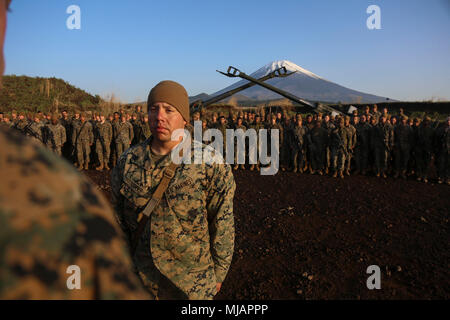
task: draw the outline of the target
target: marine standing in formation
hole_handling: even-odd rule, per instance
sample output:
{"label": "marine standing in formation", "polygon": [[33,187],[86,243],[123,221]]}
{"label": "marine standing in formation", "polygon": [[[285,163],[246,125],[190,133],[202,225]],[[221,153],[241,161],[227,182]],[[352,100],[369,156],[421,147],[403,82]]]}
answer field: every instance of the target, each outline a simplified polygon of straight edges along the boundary
{"label": "marine standing in formation", "polygon": [[[187,92],[180,84],[172,81],[162,81],[151,90],[148,99],[149,120],[152,133],[150,139],[131,148],[121,155],[117,164],[112,173],[111,184],[114,204],[118,218],[129,242],[133,260],[142,282],[155,299],[212,299],[220,289],[231,263],[234,247],[234,232],[233,201],[235,184],[230,165],[216,162],[196,164],[192,160],[191,164],[175,164],[171,159],[171,152],[182,140],[170,140],[173,130],[182,129],[189,123],[189,104]],[[200,143],[201,147],[206,148],[200,142],[194,141],[191,148]],[[194,155],[193,148],[190,156]]]}

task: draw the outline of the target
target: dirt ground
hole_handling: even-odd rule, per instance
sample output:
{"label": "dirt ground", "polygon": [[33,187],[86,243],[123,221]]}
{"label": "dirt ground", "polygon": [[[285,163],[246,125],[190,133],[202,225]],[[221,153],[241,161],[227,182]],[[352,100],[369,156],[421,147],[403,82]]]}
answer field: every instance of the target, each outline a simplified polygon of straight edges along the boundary
{"label": "dirt ground", "polygon": [[[450,262],[449,235],[450,186],[431,183],[426,184],[410,180],[378,179],[374,177],[352,176],[342,180],[324,176],[280,172],[274,176],[261,176],[258,172],[236,171],[235,176],[237,187],[234,202],[236,232],[235,251],[231,268],[216,299],[450,299],[449,266]],[[381,290],[369,290],[365,284],[369,275],[366,271],[369,265],[378,265],[381,270]],[[87,173],[105,194],[109,196],[109,173],[101,173],[91,170]]]}

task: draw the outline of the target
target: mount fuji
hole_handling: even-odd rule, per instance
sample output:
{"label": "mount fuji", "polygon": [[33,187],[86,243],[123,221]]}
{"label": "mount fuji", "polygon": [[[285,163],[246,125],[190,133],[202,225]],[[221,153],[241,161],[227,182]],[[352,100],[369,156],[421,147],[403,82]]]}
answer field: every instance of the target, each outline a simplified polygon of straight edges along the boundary
{"label": "mount fuji", "polygon": [[[296,72],[288,77],[280,78],[272,78],[266,82],[276,87],[293,94],[303,99],[311,101],[318,101],[332,103],[376,103],[388,101],[395,101],[388,98],[361,92],[344,87],[323,78],[287,60],[281,60],[272,62],[259,69],[249,76],[258,79],[279,68],[285,67],[288,72]],[[279,99],[283,97],[276,93],[257,85],[238,93],[234,99],[245,101],[253,100],[258,101]],[[249,82],[246,80],[241,80],[213,94],[212,93],[211,98],[224,92],[238,87]],[[234,97],[223,100],[226,101]]]}

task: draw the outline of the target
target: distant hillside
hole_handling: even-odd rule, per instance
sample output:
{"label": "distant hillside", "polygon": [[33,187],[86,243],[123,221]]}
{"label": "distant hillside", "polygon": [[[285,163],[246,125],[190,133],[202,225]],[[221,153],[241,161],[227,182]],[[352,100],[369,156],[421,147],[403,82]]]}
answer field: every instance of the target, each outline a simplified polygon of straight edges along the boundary
{"label": "distant hillside", "polygon": [[13,109],[27,111],[42,111],[44,112],[58,110],[65,108],[71,111],[75,109],[86,111],[97,109],[102,100],[98,95],[94,96],[60,79],[54,78],[44,78],[12,75],[3,77],[3,87],[0,91],[0,110],[4,111]]}

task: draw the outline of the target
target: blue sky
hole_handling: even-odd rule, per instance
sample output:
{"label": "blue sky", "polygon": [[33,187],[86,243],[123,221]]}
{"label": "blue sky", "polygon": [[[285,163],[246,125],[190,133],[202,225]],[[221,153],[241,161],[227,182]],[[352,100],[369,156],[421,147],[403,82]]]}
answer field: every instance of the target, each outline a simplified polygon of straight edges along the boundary
{"label": "blue sky", "polygon": [[[124,102],[145,101],[150,89],[161,80],[170,79],[183,83],[190,95],[215,92],[235,82],[215,72],[232,65],[249,74],[271,61],[287,59],[320,76],[349,88],[394,99],[416,101],[438,98],[450,100],[450,5],[448,0],[404,0],[374,1],[357,0],[329,1],[313,0],[249,1],[140,0],[118,1],[94,0],[13,0],[8,19],[7,39],[5,44],[6,74],[11,74],[61,78],[91,93],[103,96],[113,93]],[[67,7],[74,4],[81,8],[81,30],[70,30],[66,28]],[[381,8],[381,30],[370,30],[366,27],[367,7],[374,4]]]}

